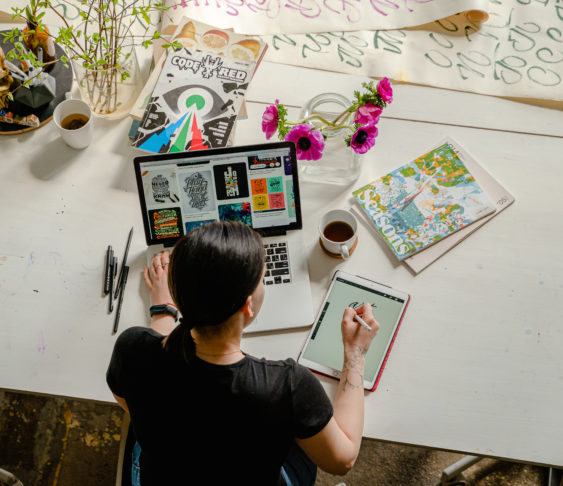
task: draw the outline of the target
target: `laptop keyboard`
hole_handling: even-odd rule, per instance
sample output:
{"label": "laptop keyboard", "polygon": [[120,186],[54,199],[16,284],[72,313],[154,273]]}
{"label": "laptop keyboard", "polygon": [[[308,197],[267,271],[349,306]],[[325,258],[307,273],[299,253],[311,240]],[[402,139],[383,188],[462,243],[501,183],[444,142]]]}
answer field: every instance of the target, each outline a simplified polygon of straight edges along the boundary
{"label": "laptop keyboard", "polygon": [[265,285],[277,285],[291,283],[291,276],[289,260],[289,253],[287,245],[287,242],[278,242],[274,243],[265,243],[264,247],[266,255],[266,268],[264,280]]}

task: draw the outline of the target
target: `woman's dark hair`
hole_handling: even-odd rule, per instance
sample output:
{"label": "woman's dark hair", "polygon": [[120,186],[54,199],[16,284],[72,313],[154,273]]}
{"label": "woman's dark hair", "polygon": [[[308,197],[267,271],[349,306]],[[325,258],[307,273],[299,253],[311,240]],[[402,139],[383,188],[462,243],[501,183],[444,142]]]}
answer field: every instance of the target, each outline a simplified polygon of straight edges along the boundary
{"label": "woman's dark hair", "polygon": [[165,349],[181,356],[188,362],[195,354],[195,344],[189,330],[195,328],[202,332],[217,330],[219,325],[241,308],[248,296],[252,294],[257,287],[262,276],[264,261],[263,244],[260,235],[242,223],[234,222],[213,222],[191,230],[177,242],[171,255],[168,274],[170,293],[182,316],[180,323],[169,336],[166,342]]}

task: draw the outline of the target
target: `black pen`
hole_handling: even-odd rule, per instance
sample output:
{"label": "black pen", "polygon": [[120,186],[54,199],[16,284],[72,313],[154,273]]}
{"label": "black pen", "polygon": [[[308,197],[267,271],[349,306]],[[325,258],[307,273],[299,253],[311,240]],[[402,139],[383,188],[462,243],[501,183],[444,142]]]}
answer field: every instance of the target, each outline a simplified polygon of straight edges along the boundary
{"label": "black pen", "polygon": [[110,282],[110,271],[113,258],[113,251],[111,245],[108,245],[106,256],[105,272],[104,279],[104,293],[106,296],[109,292]]}
{"label": "black pen", "polygon": [[128,254],[132,238],[133,231],[133,227],[131,227],[128,237],[124,254],[120,270],[114,297],[116,300],[120,293],[123,283],[122,284],[124,268],[126,266]]}
{"label": "black pen", "polygon": [[116,334],[117,330],[118,330],[118,326],[121,310],[123,299],[126,284],[129,270],[129,266],[123,266],[121,290],[118,301],[112,334]]}
{"label": "black pen", "polygon": [[111,313],[113,310],[113,303],[114,285],[114,281],[117,271],[117,257],[113,257],[112,262],[110,273],[110,280],[109,301],[109,312]]}

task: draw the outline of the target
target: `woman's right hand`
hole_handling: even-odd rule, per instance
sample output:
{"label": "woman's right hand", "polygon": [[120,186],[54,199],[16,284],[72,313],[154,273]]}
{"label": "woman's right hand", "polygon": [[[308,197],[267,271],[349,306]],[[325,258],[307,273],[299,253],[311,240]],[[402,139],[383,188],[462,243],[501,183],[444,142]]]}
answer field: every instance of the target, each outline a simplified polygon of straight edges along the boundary
{"label": "woman's right hand", "polygon": [[170,251],[166,250],[154,255],[149,266],[145,266],[144,273],[144,280],[149,290],[151,302],[152,305],[174,305],[168,286],[168,267],[170,260]]}
{"label": "woman's right hand", "polygon": [[[351,352],[355,352],[359,351],[365,356],[373,339],[380,328],[379,324],[373,316],[371,306],[368,302],[357,309],[347,307],[344,312],[342,320],[341,328],[345,355]],[[371,332],[354,319],[355,313],[365,321],[367,325],[371,327]]]}

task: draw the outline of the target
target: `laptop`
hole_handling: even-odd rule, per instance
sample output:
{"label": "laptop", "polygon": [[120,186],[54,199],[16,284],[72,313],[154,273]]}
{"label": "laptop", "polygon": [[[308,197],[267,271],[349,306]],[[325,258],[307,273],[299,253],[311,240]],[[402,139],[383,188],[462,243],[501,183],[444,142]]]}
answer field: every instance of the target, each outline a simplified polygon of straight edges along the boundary
{"label": "laptop", "polygon": [[263,236],[266,258],[266,271],[265,276],[266,294],[262,308],[258,316],[245,332],[271,331],[312,325],[314,317],[303,235],[296,155],[294,142],[279,142],[134,157],[134,164],[146,241],[149,248],[147,259],[165,248],[171,248],[179,238],[192,229],[215,220],[244,222]]}

